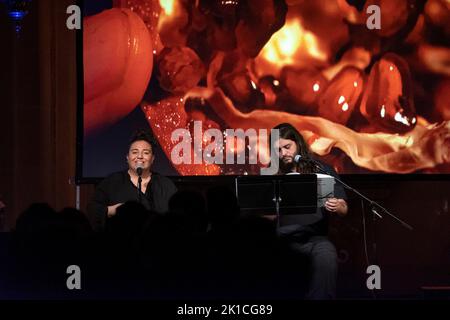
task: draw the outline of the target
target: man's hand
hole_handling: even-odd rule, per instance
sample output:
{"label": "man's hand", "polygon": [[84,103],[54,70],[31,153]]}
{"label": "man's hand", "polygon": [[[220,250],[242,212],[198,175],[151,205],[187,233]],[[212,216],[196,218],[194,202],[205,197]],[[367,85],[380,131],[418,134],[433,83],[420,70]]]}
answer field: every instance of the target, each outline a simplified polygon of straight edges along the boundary
{"label": "man's hand", "polygon": [[108,206],[108,209],[107,216],[110,217],[114,216],[116,213],[117,208],[123,204],[124,203],[120,203],[110,206]]}
{"label": "man's hand", "polygon": [[325,206],[325,208],[329,211],[335,213],[336,213],[341,216],[345,216],[346,215],[348,211],[348,207],[346,202],[344,199],[330,198],[326,201]]}

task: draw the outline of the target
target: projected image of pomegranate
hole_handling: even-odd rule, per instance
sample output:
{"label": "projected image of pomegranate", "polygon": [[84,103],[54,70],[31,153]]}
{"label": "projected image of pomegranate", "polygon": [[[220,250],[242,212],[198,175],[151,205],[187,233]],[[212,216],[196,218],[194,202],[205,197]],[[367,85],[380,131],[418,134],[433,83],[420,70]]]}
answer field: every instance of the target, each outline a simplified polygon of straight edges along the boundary
{"label": "projected image of pomegranate", "polygon": [[[177,129],[186,129],[194,137],[197,123],[201,123],[201,130],[218,129],[226,142],[226,129],[269,130],[281,122],[290,122],[304,135],[314,153],[341,173],[450,173],[450,2],[445,0],[377,0],[357,1],[335,0],[178,0],[164,1],[126,0],[114,2],[114,8],[85,19],[84,59],[92,59],[101,52],[101,64],[85,66],[85,112],[89,125],[87,131],[112,124],[139,104],[144,112],[149,125],[168,158],[180,142],[171,135]],[[258,174],[263,164],[259,162],[240,164],[192,163],[172,163],[180,175]],[[377,5],[380,9],[381,29],[368,29],[366,25],[369,5]],[[203,134],[199,147],[203,150],[214,141]],[[189,153],[193,158],[196,151],[193,142]]]}

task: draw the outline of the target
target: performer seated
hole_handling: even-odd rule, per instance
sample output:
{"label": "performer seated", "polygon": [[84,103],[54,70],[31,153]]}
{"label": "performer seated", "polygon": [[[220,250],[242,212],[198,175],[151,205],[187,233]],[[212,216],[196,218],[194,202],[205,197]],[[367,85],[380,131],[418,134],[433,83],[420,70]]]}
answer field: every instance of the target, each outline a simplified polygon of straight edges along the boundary
{"label": "performer seated", "polygon": [[[336,214],[344,217],[348,211],[345,192],[342,186],[336,183],[333,197],[328,199],[323,208],[317,208],[316,214],[310,215],[298,215],[299,218],[287,223],[289,216],[284,220],[280,217],[281,223],[277,234],[287,240],[291,249],[295,252],[308,257],[311,273],[307,299],[334,299],[336,295],[337,263],[337,256],[335,247],[328,238],[328,214]],[[280,161],[278,174],[285,174],[294,173],[305,174],[318,173],[317,165],[310,161],[295,161],[295,156],[300,155],[302,160],[312,159],[308,146],[300,133],[291,124],[283,123],[273,129],[279,129],[279,140],[275,143]],[[320,162],[320,165],[328,175],[339,177],[333,168]]]}

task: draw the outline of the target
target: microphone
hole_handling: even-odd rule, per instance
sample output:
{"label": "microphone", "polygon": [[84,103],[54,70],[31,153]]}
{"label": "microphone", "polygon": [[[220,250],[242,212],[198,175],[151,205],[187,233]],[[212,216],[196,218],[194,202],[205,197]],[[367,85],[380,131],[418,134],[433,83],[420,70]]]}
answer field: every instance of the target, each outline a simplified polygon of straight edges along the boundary
{"label": "microphone", "polygon": [[143,172],[143,165],[141,164],[137,164],[136,171],[139,177],[140,176],[141,176]]}
{"label": "microphone", "polygon": [[141,196],[141,190],[142,178],[141,176],[143,172],[143,167],[142,163],[138,163],[136,167],[136,172],[138,175],[138,202],[141,203],[142,203]]}
{"label": "microphone", "polygon": [[294,157],[293,161],[296,163],[303,162],[316,162],[313,159],[305,157],[299,154],[298,154]]}
{"label": "microphone", "polygon": [[298,154],[294,157],[293,161],[298,164],[298,163],[303,162],[309,163],[313,165],[320,173],[324,173],[328,174],[326,171],[319,162],[309,157],[306,157],[299,154]]}

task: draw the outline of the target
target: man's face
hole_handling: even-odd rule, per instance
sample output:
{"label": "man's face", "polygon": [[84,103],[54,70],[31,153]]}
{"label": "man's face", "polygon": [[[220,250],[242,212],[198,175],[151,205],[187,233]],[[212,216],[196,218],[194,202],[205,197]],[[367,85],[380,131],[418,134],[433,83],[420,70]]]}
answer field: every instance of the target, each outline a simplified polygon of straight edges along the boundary
{"label": "man's face", "polygon": [[143,170],[150,170],[152,164],[154,159],[153,151],[151,146],[148,142],[141,140],[134,142],[130,147],[127,158],[128,165],[130,169],[135,170],[139,166],[143,168]]}
{"label": "man's face", "polygon": [[281,160],[283,164],[292,164],[294,160],[294,158],[297,154],[297,146],[294,140],[280,138],[278,142],[277,148],[279,153],[279,157]]}

